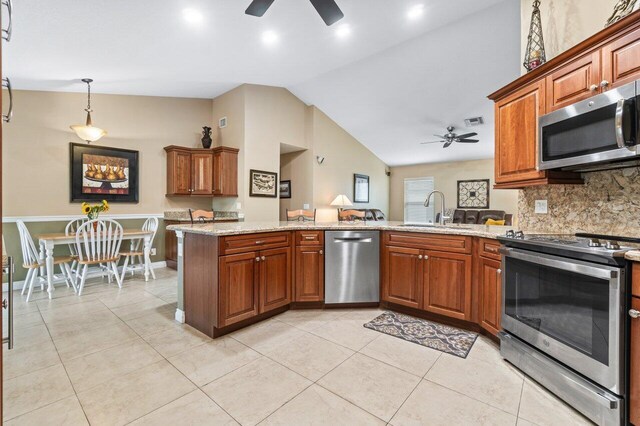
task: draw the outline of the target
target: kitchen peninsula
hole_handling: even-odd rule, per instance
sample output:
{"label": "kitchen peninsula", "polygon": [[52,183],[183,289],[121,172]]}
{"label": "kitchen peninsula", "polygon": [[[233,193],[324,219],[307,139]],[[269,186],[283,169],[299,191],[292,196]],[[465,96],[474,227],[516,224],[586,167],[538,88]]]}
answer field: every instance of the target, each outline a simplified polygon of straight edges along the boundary
{"label": "kitchen peninsula", "polygon": [[353,230],[379,231],[381,235],[380,296],[381,305],[414,315],[433,319],[494,336],[500,330],[501,270],[499,244],[494,238],[506,232],[505,226],[463,225],[406,225],[401,222],[330,223],[269,222],[184,225],[172,225],[167,228],[176,232],[178,240],[178,302],[176,320],[185,322],[213,338],[275,315],[288,309],[324,307],[324,231]]}

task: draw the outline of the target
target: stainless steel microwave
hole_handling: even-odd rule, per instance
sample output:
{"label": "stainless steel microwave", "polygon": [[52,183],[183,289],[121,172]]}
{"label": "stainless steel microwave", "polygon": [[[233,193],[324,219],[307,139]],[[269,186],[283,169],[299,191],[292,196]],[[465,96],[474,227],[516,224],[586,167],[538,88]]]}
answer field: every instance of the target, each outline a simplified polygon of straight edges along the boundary
{"label": "stainless steel microwave", "polygon": [[640,159],[639,136],[640,97],[640,80],[619,87],[550,113],[539,118],[539,131],[538,170],[552,169],[575,170],[603,169],[610,165],[626,162],[630,164]]}

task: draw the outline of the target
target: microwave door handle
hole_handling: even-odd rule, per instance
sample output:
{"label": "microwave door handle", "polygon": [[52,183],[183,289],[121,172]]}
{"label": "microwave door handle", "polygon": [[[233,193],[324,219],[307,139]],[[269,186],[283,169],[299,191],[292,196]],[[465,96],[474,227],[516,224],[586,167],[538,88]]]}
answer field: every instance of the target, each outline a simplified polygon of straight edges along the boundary
{"label": "microwave door handle", "polygon": [[624,111],[625,99],[620,99],[617,103],[616,111],[615,116],[615,127],[616,143],[619,148],[626,148],[623,129],[623,123]]}

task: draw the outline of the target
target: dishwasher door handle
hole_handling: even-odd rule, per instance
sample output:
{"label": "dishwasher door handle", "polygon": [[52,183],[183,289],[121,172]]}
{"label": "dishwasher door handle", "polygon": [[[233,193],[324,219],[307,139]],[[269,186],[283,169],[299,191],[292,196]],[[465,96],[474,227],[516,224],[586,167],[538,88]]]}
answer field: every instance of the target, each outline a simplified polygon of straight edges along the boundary
{"label": "dishwasher door handle", "polygon": [[361,242],[368,243],[372,242],[372,238],[370,237],[366,238],[354,237],[341,237],[337,238],[334,238],[334,242],[338,243],[349,242]]}

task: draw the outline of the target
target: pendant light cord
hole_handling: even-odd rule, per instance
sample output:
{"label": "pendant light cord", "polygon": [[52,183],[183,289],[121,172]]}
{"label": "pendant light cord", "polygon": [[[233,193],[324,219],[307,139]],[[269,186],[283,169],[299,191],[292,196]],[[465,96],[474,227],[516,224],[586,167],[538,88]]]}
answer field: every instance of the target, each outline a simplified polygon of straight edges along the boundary
{"label": "pendant light cord", "polygon": [[88,103],[86,111],[89,112],[91,112],[91,97],[90,82],[87,82],[88,88]]}

